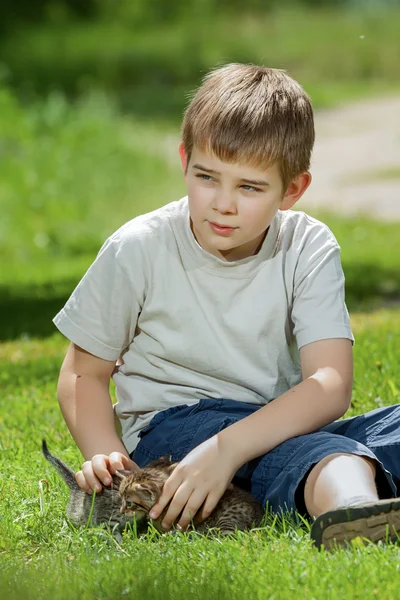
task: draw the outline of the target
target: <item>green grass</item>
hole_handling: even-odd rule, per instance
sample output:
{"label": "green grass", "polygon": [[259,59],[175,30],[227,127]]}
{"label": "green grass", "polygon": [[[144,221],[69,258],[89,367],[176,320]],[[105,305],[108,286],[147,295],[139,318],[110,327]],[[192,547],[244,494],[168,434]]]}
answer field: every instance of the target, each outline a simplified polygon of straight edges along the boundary
{"label": "green grass", "polygon": [[[392,600],[397,593],[399,547],[353,543],[352,548],[333,553],[319,552],[312,547],[307,526],[288,516],[275,520],[269,514],[266,526],[249,533],[239,533],[226,540],[196,539],[185,533],[172,538],[153,531],[140,539],[128,533],[119,544],[105,530],[89,528],[75,529],[63,518],[68,493],[58,476],[41,455],[40,442],[45,436],[51,449],[77,470],[80,465],[80,456],[63,422],[56,398],[56,380],[68,342],[58,333],[44,340],[9,341],[0,345],[0,383],[2,391],[0,399],[0,494],[1,502],[0,525],[0,597],[5,600],[40,598],[47,600],[136,598],[151,599],[276,598],[373,599]],[[400,309],[353,314],[352,325],[356,336],[355,355],[355,382],[350,416],[371,409],[400,402],[399,359]],[[49,488],[40,492],[41,479],[48,480]]]}
{"label": "green grass", "polygon": [[[317,552],[311,545],[307,528],[286,517],[250,533],[237,534],[228,540],[193,539],[185,534],[172,539],[153,532],[141,539],[127,534],[120,545],[103,530],[89,528],[76,530],[63,519],[68,492],[40,453],[40,440],[45,436],[51,449],[76,469],[82,460],[62,420],[56,398],[57,376],[68,342],[55,332],[51,320],[87,268],[107,235],[129,219],[184,195],[185,191],[176,151],[177,128],[164,121],[153,125],[119,114],[110,99],[97,94],[71,105],[58,93],[23,109],[8,90],[0,90],[0,266],[0,392],[0,598],[5,599],[51,599],[178,598],[260,598],[391,599],[398,595],[398,546],[358,546],[332,554]],[[399,358],[400,308],[370,311],[375,307],[398,302],[400,295],[398,224],[378,223],[371,220],[349,219],[329,215],[319,215],[332,229],[341,245],[348,299],[355,336],[355,381],[350,415],[400,402]],[[49,482],[49,489],[38,486],[43,478]]]}

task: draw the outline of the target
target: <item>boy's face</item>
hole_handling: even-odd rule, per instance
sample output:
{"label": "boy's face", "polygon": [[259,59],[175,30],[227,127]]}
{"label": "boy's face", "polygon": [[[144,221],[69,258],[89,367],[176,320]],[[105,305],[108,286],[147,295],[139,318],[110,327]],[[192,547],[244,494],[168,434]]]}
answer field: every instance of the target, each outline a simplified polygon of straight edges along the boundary
{"label": "boy's face", "polygon": [[202,152],[194,146],[189,164],[186,164],[186,156],[183,145],[179,148],[183,167],[187,171],[185,178],[187,185],[192,231],[197,241],[204,250],[226,261],[238,260],[256,254],[265,237],[266,232],[278,210],[288,210],[298,200],[310,183],[311,177],[308,172],[299,175],[284,193],[278,166],[274,165],[266,169],[255,168],[248,165],[223,162],[212,153]]}

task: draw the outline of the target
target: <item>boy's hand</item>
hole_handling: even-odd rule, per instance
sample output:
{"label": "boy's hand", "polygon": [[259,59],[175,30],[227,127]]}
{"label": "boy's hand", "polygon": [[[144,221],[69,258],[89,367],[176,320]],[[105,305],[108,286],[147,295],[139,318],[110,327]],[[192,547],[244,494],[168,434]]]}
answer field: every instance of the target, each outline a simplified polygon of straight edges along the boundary
{"label": "boy's hand", "polygon": [[137,464],[120,452],[112,452],[109,456],[102,454],[95,455],[91,461],[84,462],[81,470],[76,473],[75,477],[77,482],[80,487],[90,494],[91,494],[95,488],[97,494],[102,490],[102,483],[106,486],[110,485],[112,481],[112,475],[118,470],[130,470],[139,468]]}
{"label": "boy's hand", "polygon": [[157,502],[150,511],[150,518],[157,519],[171,499],[172,500],[166,514],[163,519],[162,525],[165,529],[169,529],[171,525],[182,512],[177,528],[183,530],[189,525],[200,507],[204,504],[194,523],[199,523],[209,516],[222,496],[240,465],[235,464],[232,458],[232,453],[222,449],[218,436],[215,435],[192,450],[177,466],[164,485],[162,494]]}

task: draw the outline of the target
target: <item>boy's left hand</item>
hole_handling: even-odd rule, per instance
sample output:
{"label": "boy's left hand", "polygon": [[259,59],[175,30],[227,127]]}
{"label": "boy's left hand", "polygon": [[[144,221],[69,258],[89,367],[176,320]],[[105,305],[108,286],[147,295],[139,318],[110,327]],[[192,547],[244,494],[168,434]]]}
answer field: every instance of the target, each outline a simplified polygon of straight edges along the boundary
{"label": "boy's left hand", "polygon": [[171,499],[170,505],[162,521],[162,525],[167,531],[182,512],[177,528],[184,531],[194,517],[201,506],[202,508],[197,517],[195,522],[199,523],[209,516],[222,496],[236,472],[241,465],[237,465],[233,459],[233,453],[221,448],[219,436],[215,435],[192,450],[177,466],[164,485],[162,494],[150,512],[150,518],[157,519]]}

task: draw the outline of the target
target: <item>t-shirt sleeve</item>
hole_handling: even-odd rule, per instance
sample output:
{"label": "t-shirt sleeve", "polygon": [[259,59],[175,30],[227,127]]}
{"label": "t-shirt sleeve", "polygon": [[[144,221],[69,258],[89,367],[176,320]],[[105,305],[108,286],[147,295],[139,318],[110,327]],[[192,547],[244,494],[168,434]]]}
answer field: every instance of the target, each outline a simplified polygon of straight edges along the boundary
{"label": "t-shirt sleeve", "polygon": [[354,338],[351,330],[349,316],[345,302],[345,280],[340,258],[340,248],[333,235],[328,228],[321,228],[318,232],[313,231],[301,250],[295,272],[292,312],[293,332],[296,338],[298,348],[315,341],[333,338],[349,338],[354,344]]}
{"label": "t-shirt sleeve", "polygon": [[[133,339],[141,306],[139,300],[143,293],[143,277],[138,267],[136,276],[133,268],[133,273],[128,272],[125,265],[127,261],[120,255],[127,250],[118,243],[117,239],[109,238],[101,248],[95,260],[82,279],[63,308],[52,320],[60,332],[77,345],[96,356],[108,360],[116,360]],[[135,258],[132,257],[131,263],[135,264]]]}

